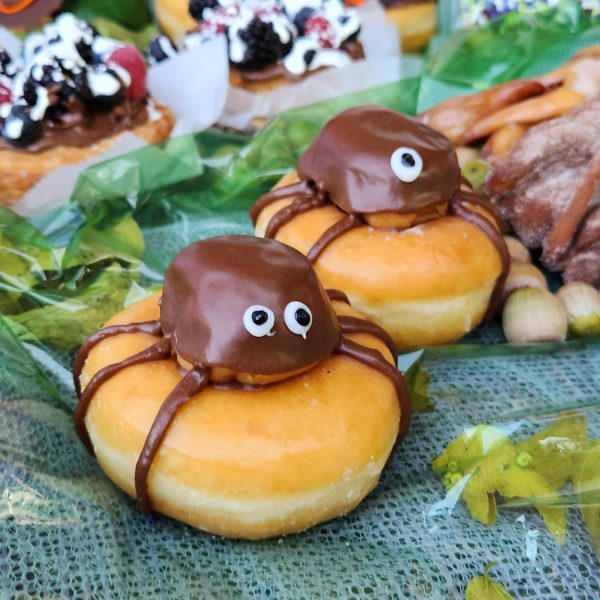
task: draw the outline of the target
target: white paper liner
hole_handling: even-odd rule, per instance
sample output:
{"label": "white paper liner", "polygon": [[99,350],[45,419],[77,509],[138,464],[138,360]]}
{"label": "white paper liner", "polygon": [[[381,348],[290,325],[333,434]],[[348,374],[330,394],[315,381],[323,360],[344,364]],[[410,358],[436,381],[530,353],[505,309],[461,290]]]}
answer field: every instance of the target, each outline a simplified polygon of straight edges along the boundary
{"label": "white paper liner", "polygon": [[[215,123],[222,111],[226,101],[228,85],[228,60],[225,36],[220,36],[206,43],[181,53],[168,61],[148,67],[148,88],[152,97],[172,110],[177,119],[171,136],[202,130]],[[130,132],[126,132],[109,150],[78,164],[61,167],[42,179],[21,199],[11,208],[19,214],[29,217],[49,211],[68,200],[80,173],[88,167],[144,146],[148,143]],[[16,56],[20,54],[22,42],[5,28],[0,27],[0,45]],[[155,112],[150,105],[150,118],[156,118]]]}
{"label": "white paper liner", "polygon": [[172,136],[200,131],[215,123],[221,114],[225,105],[229,83],[229,68],[226,39],[223,34],[213,39],[177,54],[171,58],[150,67],[148,75],[148,88],[153,98],[170,107],[177,119]]}
{"label": "white paper liner", "polygon": [[377,0],[369,0],[358,8],[361,18],[361,32],[359,38],[363,46],[366,59],[353,62],[348,67],[326,69],[309,75],[300,82],[281,86],[273,90],[262,93],[254,93],[238,88],[230,88],[229,93],[223,114],[219,120],[219,124],[241,130],[251,129],[251,119],[260,118],[269,119],[281,112],[400,80],[401,74],[401,67],[398,32],[396,27],[385,20],[385,11]]}

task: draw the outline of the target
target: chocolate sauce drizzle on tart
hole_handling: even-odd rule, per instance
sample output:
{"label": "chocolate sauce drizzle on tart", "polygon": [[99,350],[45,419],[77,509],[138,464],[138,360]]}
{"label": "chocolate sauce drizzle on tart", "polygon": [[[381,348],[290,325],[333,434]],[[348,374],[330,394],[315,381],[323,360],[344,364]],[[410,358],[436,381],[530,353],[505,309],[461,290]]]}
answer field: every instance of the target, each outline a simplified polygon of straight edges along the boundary
{"label": "chocolate sauce drizzle on tart", "polygon": [[[395,386],[401,409],[398,441],[407,434],[410,415],[410,402],[403,376],[378,351],[349,340],[345,334],[367,333],[380,339],[396,357],[396,348],[389,335],[378,326],[366,320],[347,316],[336,316],[331,300],[347,302],[346,296],[337,290],[323,290],[307,257],[278,241],[246,236],[225,236],[196,242],[180,251],[166,271],[159,320],[107,327],[89,338],[81,347],[72,369],[79,401],[75,414],[75,430],[90,452],[94,453],[85,423],[87,409],[100,386],[118,372],[130,366],[151,361],[175,359],[187,367],[181,380],[164,401],[150,429],[136,466],[135,480],[139,508],[148,513],[152,508],[147,483],[148,473],[162,441],[179,408],[207,386],[240,389],[239,374],[273,376],[268,384],[242,387],[246,390],[257,389],[303,373],[333,354],[339,354],[371,367],[388,377]],[[90,351],[102,340],[115,335],[126,335],[143,332],[160,339],[138,354],[99,370],[81,390],[81,373]]]}
{"label": "chocolate sauce drizzle on tart", "polygon": [[[298,165],[299,182],[275,189],[259,198],[250,209],[250,217],[255,225],[263,209],[281,199],[291,198],[292,202],[275,213],[267,224],[264,237],[274,238],[282,227],[300,214],[331,203],[345,213],[344,217],[324,232],[306,254],[312,263],[336,239],[351,229],[365,225],[369,215],[415,215],[414,224],[449,214],[467,220],[486,234],[495,246],[502,263],[501,273],[496,281],[485,318],[492,318],[501,303],[501,294],[508,271],[509,255],[501,234],[502,222],[496,209],[486,198],[461,188],[461,175],[454,147],[446,137],[414,119],[376,105],[365,105],[346,110],[328,122],[301,158]],[[482,207],[493,223],[480,214],[473,207]]]}

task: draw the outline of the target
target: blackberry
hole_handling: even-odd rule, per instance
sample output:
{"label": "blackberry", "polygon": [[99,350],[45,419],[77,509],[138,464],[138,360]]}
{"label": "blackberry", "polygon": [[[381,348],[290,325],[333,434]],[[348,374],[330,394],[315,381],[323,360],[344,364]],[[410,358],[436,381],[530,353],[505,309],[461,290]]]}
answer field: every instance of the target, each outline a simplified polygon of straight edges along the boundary
{"label": "blackberry", "polygon": [[37,82],[30,77],[23,85],[22,96],[26,102],[30,106],[34,106],[37,101]]}
{"label": "blackberry", "polygon": [[0,74],[2,74],[7,75],[6,71],[8,66],[10,65],[12,61],[10,56],[6,50],[2,49],[0,49]]}
{"label": "blackberry", "polygon": [[190,0],[188,7],[189,14],[197,21],[202,21],[202,15],[205,8],[215,8],[219,5],[218,0]]}
{"label": "blackberry", "polygon": [[92,94],[87,81],[87,75],[85,71],[80,71],[73,78],[73,87],[65,83],[61,91],[61,99],[64,99],[65,105],[71,95],[75,94],[85,105],[89,104],[92,100]]}
{"label": "blackberry", "polygon": [[272,23],[263,22],[258,18],[254,18],[243,31],[239,32],[239,37],[244,41],[247,47],[242,61],[235,65],[241,69],[251,70],[260,69],[276,62],[283,57],[290,51],[293,42],[290,35],[290,40],[287,44],[283,44],[275,31]]}
{"label": "blackberry", "polygon": [[293,21],[298,31],[298,36],[303,36],[306,22],[316,11],[310,7],[304,7],[295,16]]}
{"label": "blackberry", "polygon": [[92,65],[98,63],[98,57],[94,53],[91,45],[86,43],[82,40],[79,40],[75,45],[75,47],[81,57],[88,65]]}

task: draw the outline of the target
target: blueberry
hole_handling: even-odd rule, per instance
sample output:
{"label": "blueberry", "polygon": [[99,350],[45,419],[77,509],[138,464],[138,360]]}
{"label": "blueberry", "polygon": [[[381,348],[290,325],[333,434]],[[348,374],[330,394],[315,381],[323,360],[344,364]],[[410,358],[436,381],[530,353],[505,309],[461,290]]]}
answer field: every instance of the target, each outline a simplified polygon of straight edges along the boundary
{"label": "blueberry", "polygon": [[205,8],[216,8],[219,4],[217,0],[190,0],[188,7],[188,12],[195,20],[200,21],[202,20],[202,15]]}
{"label": "blueberry", "polygon": [[157,63],[167,59],[177,53],[177,51],[171,39],[163,35],[159,35],[153,39],[148,48],[149,62]]}
{"label": "blueberry", "polygon": [[294,18],[294,24],[298,31],[298,35],[300,36],[304,35],[304,29],[306,22],[315,12],[314,8],[308,7],[304,7],[298,12]]}
{"label": "blueberry", "polygon": [[24,83],[23,88],[22,96],[29,106],[34,106],[37,101],[37,83],[31,77]]}
{"label": "blueberry", "polygon": [[316,54],[316,51],[312,49],[308,50],[304,53],[304,61],[307,67],[311,64]]}
{"label": "blueberry", "polygon": [[75,44],[75,47],[81,57],[87,64],[92,65],[98,63],[99,59],[94,53],[91,45],[86,43],[82,39]]}
{"label": "blueberry", "polygon": [[43,129],[43,125],[41,121],[35,121],[30,118],[30,107],[23,105],[14,105],[4,123],[2,130],[2,134],[7,143],[17,148],[24,148],[37,140],[42,135]]}

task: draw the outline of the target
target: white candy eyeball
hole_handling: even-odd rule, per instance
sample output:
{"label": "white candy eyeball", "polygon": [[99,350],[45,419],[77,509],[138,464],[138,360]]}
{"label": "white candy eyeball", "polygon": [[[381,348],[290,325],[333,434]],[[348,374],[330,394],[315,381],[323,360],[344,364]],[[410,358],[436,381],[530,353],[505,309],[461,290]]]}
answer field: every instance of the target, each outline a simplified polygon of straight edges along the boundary
{"label": "white candy eyeball", "polygon": [[293,301],[288,303],[284,311],[284,319],[287,327],[292,333],[300,335],[306,340],[306,335],[312,325],[312,314],[309,308],[304,303],[297,301]]}
{"label": "white candy eyeball", "polygon": [[419,153],[414,149],[407,147],[398,147],[393,153],[390,160],[391,167],[394,173],[401,181],[409,183],[414,181],[421,173],[423,166],[423,161]]}
{"label": "white candy eyeball", "polygon": [[266,307],[261,305],[253,305],[247,308],[243,316],[243,323],[246,330],[252,335],[256,337],[273,336],[274,332],[272,331],[275,321],[275,319],[273,311]]}

